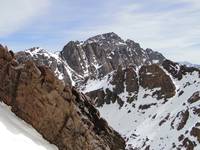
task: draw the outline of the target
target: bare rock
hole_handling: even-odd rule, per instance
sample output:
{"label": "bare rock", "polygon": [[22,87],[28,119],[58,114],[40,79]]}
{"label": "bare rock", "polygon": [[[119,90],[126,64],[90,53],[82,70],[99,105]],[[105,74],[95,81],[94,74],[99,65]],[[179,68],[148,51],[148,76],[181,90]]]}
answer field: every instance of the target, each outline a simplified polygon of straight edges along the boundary
{"label": "bare rock", "polygon": [[188,100],[188,103],[191,103],[189,104],[194,103],[200,100],[200,91],[195,92]]}
{"label": "bare rock", "polygon": [[186,124],[189,117],[189,113],[188,109],[185,111],[183,111],[179,112],[171,123],[171,126],[172,128],[176,128],[177,130],[181,130]]}
{"label": "bare rock", "polygon": [[125,91],[124,83],[125,79],[125,71],[123,70],[121,65],[119,66],[118,67],[118,68],[116,72],[114,73],[113,78],[111,82],[111,84],[115,85],[114,92],[117,94],[119,94]]}
{"label": "bare rock", "polygon": [[140,77],[139,81],[141,86],[144,88],[152,89],[157,88],[161,88],[158,90],[153,94],[158,96],[158,99],[165,98],[169,98],[174,96],[175,94],[175,86],[172,81],[171,79],[158,65],[154,64],[152,65],[146,66],[142,66],[139,71],[139,75]]}
{"label": "bare rock", "polygon": [[200,143],[200,130],[199,126],[200,128],[199,123],[198,123],[194,126],[196,127],[193,127],[190,133],[192,136],[196,137],[199,143]]}
{"label": "bare rock", "polygon": [[134,92],[137,93],[138,93],[139,88],[138,79],[136,72],[134,68],[130,66],[131,67],[128,67],[125,71],[126,75],[125,73],[125,77],[126,91],[130,93]]}

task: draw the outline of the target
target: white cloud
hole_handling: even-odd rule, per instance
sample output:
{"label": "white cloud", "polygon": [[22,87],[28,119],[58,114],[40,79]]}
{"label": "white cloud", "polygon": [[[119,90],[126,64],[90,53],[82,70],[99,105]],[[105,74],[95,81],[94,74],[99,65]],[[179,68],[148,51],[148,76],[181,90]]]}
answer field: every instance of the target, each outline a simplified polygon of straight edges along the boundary
{"label": "white cloud", "polygon": [[[0,14],[1,21],[0,22],[0,36],[7,35],[21,29],[33,19],[34,17],[37,18],[48,8],[50,1],[53,3],[51,11],[48,11],[47,15],[39,19],[39,24],[35,23],[28,28],[26,35],[42,40],[42,41],[37,40],[38,46],[40,43],[42,47],[47,47],[53,49],[61,49],[68,40],[83,40],[94,35],[114,31],[125,39],[128,38],[132,39],[140,43],[142,47],[146,48],[148,47],[162,52],[167,57],[178,61],[182,61],[186,60],[191,62],[200,63],[199,56],[200,58],[200,43],[199,45],[200,37],[200,5],[199,0],[178,0],[174,1],[164,0],[140,0],[142,1],[134,0],[109,0],[111,1],[105,0],[98,1],[88,0],[83,1],[81,0],[61,0],[55,1],[51,0],[0,0],[0,8],[2,12],[9,12],[7,13]],[[29,39],[28,42],[33,43],[34,39]]]}
{"label": "white cloud", "polygon": [[20,29],[30,22],[34,19],[34,17],[41,15],[49,6],[49,0],[0,0],[0,11],[1,9],[0,18],[0,37],[6,36]]}
{"label": "white cloud", "polygon": [[[71,36],[84,37],[88,37],[100,33],[113,31],[117,33],[121,36],[125,38],[129,38],[134,40],[140,43],[143,48],[149,47],[155,50],[158,50],[165,54],[165,56],[176,61],[182,61],[187,60],[196,63],[200,63],[199,59],[200,55],[200,46],[194,49],[193,46],[199,44],[200,38],[200,10],[200,5],[199,0],[179,0],[175,1],[159,0],[154,0],[153,4],[147,4],[147,2],[136,3],[132,2],[131,4],[123,3],[122,5],[118,5],[110,6],[110,10],[102,11],[102,16],[108,16],[104,18],[103,23],[99,22],[98,26],[91,26],[81,27],[73,31],[68,32]],[[169,5],[169,9],[162,9],[162,5]],[[156,11],[160,6],[161,9]]]}

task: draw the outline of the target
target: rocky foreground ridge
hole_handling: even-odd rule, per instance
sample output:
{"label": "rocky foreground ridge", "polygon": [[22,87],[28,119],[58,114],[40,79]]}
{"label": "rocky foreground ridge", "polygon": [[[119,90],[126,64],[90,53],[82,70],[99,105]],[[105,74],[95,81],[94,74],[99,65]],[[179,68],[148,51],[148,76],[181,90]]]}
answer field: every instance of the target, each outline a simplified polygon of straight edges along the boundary
{"label": "rocky foreground ridge", "polygon": [[47,140],[51,143],[55,144],[60,150],[110,150],[121,150],[125,149],[125,143],[119,134],[110,127],[104,119],[100,117],[98,110],[92,105],[89,98],[75,89],[69,86],[65,86],[62,81],[58,80],[49,68],[43,65],[39,66],[32,61],[31,60],[20,63],[15,59],[15,54],[2,46],[0,46],[0,100],[11,107],[11,111],[15,113],[16,115],[30,124]]}

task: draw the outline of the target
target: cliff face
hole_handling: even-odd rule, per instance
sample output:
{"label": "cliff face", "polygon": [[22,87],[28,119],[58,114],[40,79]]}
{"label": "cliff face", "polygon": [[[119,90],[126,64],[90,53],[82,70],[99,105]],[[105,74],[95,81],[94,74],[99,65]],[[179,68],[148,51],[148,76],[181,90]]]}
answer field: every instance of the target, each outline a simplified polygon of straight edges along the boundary
{"label": "cliff face", "polygon": [[112,32],[92,37],[83,42],[76,42],[72,41],[67,44],[60,53],[61,57],[68,63],[71,68],[81,75],[86,77],[87,76],[98,78],[103,77],[112,71],[117,69],[120,64],[122,67],[126,67],[131,64],[137,66],[156,63],[157,64],[161,64],[165,58],[163,55],[150,49],[145,50],[141,48],[139,44],[131,40],[127,40],[125,41],[116,34]]}
{"label": "cliff face", "polygon": [[139,71],[140,81],[140,85],[144,88],[152,89],[157,88],[161,88],[152,94],[155,95],[156,95],[158,99],[165,98],[170,98],[174,96],[176,92],[176,88],[172,80],[169,75],[166,74],[163,69],[162,69],[157,65],[153,64],[155,65],[146,66],[142,66],[140,70]]}
{"label": "cliff face", "polygon": [[95,149],[100,150],[121,150],[125,149],[125,142],[117,132],[110,128],[105,120],[99,116],[99,113],[91,103],[89,98],[75,89],[68,86],[64,86],[63,82],[57,79],[49,68],[45,66],[38,66],[32,61],[25,61],[22,63],[17,62],[13,53],[8,51],[7,49],[1,46],[0,51],[0,100],[10,106],[12,111],[19,117],[34,127],[45,139],[54,144],[61,150],[84,150],[82,149],[93,150]]}

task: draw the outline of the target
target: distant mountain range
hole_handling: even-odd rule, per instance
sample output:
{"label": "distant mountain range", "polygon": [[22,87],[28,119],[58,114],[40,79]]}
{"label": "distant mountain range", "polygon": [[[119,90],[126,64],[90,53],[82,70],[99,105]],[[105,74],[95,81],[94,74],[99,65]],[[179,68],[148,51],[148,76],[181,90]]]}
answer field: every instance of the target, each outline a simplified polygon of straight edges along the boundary
{"label": "distant mountain range", "polygon": [[193,67],[200,68],[200,65],[198,64],[193,64],[189,62],[185,61],[181,62],[179,62],[180,64],[185,65],[189,67]]}

